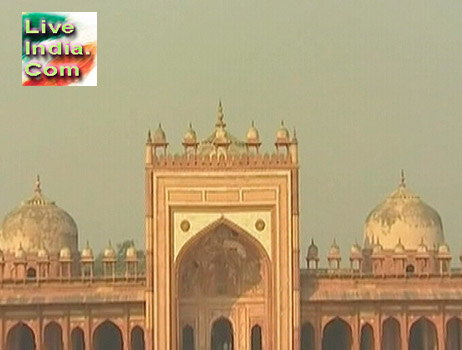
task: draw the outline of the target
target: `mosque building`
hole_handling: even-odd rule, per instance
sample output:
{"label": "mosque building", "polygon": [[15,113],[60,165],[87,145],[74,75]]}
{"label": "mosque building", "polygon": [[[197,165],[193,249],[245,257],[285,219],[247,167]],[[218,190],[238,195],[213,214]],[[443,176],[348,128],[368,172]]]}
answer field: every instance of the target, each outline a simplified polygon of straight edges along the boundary
{"label": "mosque building", "polygon": [[[38,177],[33,195],[4,217],[0,233],[0,349],[13,350],[355,350],[462,350],[462,272],[452,262],[450,248],[445,241],[442,221],[437,211],[408,189],[404,176],[396,189],[366,216],[362,245],[354,243],[349,251],[347,262],[342,261],[341,247],[334,241],[327,253],[327,261],[321,263],[319,250],[314,241],[307,247],[300,246],[299,219],[299,149],[296,136],[282,124],[276,133],[274,154],[261,153],[259,132],[252,122],[243,142],[227,130],[222,106],[220,102],[215,126],[209,137],[200,140],[191,124],[183,137],[183,154],[171,155],[166,135],[161,126],[147,138],[145,149],[145,248],[140,256],[141,247],[128,246],[121,257],[109,243],[99,262],[89,243],[79,242],[77,225],[70,214],[46,197]],[[306,258],[306,264],[300,264],[300,253]]]}

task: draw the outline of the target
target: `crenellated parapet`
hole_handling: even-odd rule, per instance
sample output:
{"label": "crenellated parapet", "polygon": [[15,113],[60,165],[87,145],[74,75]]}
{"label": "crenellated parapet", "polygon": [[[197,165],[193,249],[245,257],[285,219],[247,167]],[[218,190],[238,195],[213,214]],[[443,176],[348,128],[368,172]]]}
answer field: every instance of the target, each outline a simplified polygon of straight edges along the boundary
{"label": "crenellated parapet", "polygon": [[228,132],[224,118],[223,107],[220,100],[218,108],[217,119],[214,131],[206,138],[200,141],[190,122],[181,144],[184,150],[182,154],[169,154],[169,145],[166,134],[161,125],[153,133],[149,132],[146,144],[146,166],[155,168],[168,169],[186,168],[211,170],[218,169],[248,168],[252,169],[279,168],[285,168],[298,167],[298,142],[294,131],[292,137],[282,121],[276,133],[276,138],[274,143],[275,149],[273,153],[261,153],[260,148],[262,144],[259,133],[253,121],[247,132],[245,142]]}

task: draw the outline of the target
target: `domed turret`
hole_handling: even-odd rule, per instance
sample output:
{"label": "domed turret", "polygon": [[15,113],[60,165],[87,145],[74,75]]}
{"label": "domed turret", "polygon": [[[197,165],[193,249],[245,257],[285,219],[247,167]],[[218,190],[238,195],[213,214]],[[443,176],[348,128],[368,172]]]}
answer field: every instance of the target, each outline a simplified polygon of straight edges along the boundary
{"label": "domed turret", "polygon": [[450,253],[450,248],[448,244],[444,242],[438,247],[438,254],[441,255],[449,255]]}
{"label": "domed turret", "polygon": [[340,248],[336,242],[335,238],[333,241],[333,242],[330,247],[328,254],[329,257],[339,257],[340,255]]}
{"label": "domed turret", "polygon": [[254,121],[252,121],[251,125],[248,130],[246,137],[247,139],[247,143],[259,143],[259,133],[256,127],[255,126]]}
{"label": "domed turret", "polygon": [[364,235],[366,240],[372,241],[374,237],[380,238],[384,249],[389,250],[394,250],[397,240],[401,239],[403,245],[410,250],[416,250],[422,239],[425,239],[426,244],[431,247],[436,244],[438,246],[444,242],[442,222],[439,214],[416,195],[409,191],[406,186],[403,172],[401,182],[397,190],[390,194],[387,199],[376,207],[368,216],[365,223]]}
{"label": "domed turret", "polygon": [[65,246],[60,251],[59,255],[59,259],[62,261],[70,261],[72,258],[72,253],[69,247]]}
{"label": "domed turret", "polygon": [[383,253],[383,246],[381,244],[379,239],[377,239],[377,241],[374,245],[373,243],[372,254],[375,255],[379,255]]}
{"label": "domed turret", "polygon": [[350,253],[351,256],[362,256],[362,250],[360,245],[356,242],[352,245]]}
{"label": "domed turret", "polygon": [[197,136],[195,131],[192,126],[192,123],[189,123],[189,127],[185,134],[183,138],[183,143],[187,144],[194,145],[197,143]]}
{"label": "domed turret", "polygon": [[404,245],[402,244],[401,239],[399,239],[397,244],[395,245],[394,249],[394,253],[397,254],[404,254],[406,250]]}
{"label": "domed turret", "polygon": [[420,254],[427,254],[428,252],[428,247],[425,243],[423,238],[422,238],[420,243],[417,248],[417,253]]}
{"label": "domed turret", "polygon": [[290,141],[290,134],[288,130],[284,125],[284,123],[285,122],[281,121],[281,125],[276,134],[276,142],[281,143],[289,143]]}
{"label": "domed turret", "polygon": [[167,140],[166,135],[162,128],[161,124],[159,122],[159,125],[157,129],[152,136],[152,140],[153,144],[158,145],[163,145],[167,143]]}
{"label": "domed turret", "polygon": [[43,261],[44,260],[49,260],[49,254],[46,248],[42,246],[39,250],[37,254],[38,259]]}
{"label": "domed turret", "polygon": [[85,248],[82,250],[81,255],[81,260],[84,261],[93,261],[94,259],[93,251],[91,248],[89,244],[89,241],[87,240]]}
{"label": "domed turret", "polygon": [[15,259],[15,260],[20,261],[24,261],[28,258],[27,257],[25,250],[23,248],[21,242],[16,250],[14,255]]}
{"label": "domed turret", "polygon": [[117,256],[116,252],[112,246],[111,241],[108,242],[108,246],[104,251],[103,258],[106,260],[116,260]]}
{"label": "domed turret", "polygon": [[133,245],[129,247],[128,247],[126,251],[125,259],[128,261],[138,260],[137,259],[137,253],[136,249]]}
{"label": "domed turret", "polygon": [[317,246],[314,242],[314,238],[313,240],[312,238],[310,246],[308,248],[307,255],[307,259],[311,260],[315,260],[319,259],[319,250]]}
{"label": "domed turret", "polygon": [[5,251],[14,252],[20,244],[27,253],[37,253],[43,247],[51,254],[58,254],[63,245],[70,247],[72,251],[77,251],[78,230],[75,221],[67,212],[60,208],[52,201],[47,200],[42,193],[40,178],[37,177],[36,185],[34,195],[23,203],[4,218],[2,229],[0,232],[0,247]]}

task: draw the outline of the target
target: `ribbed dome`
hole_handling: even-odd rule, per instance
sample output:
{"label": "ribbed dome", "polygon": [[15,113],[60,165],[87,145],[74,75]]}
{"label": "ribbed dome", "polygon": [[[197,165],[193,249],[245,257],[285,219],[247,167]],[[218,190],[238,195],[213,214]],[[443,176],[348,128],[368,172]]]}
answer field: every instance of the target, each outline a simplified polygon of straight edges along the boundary
{"label": "ribbed dome", "polygon": [[368,216],[365,223],[364,236],[366,241],[373,242],[379,239],[382,244],[384,249],[393,250],[400,239],[407,250],[416,250],[423,239],[429,247],[438,246],[444,242],[443,228],[441,219],[438,213],[431,207],[421,200],[419,196],[415,195],[406,188],[403,174],[401,183],[398,188],[383,202],[376,207]]}
{"label": "ribbed dome", "polygon": [[154,133],[152,139],[152,140],[154,144],[164,144],[167,142],[166,137],[166,135],[162,128],[161,124],[159,124],[158,128]]}
{"label": "ribbed dome", "polygon": [[129,247],[128,247],[126,251],[126,260],[136,260],[137,258],[137,253],[136,249],[133,245]]}
{"label": "ribbed dome", "polygon": [[340,255],[340,248],[336,242],[335,238],[329,249],[328,256],[331,257],[339,257]]}
{"label": "ribbed dome", "polygon": [[77,251],[78,230],[75,222],[71,216],[65,211],[57,206],[54,202],[48,200],[43,196],[41,188],[40,180],[38,177],[34,194],[31,198],[25,201],[17,208],[8,214],[4,219],[0,236],[0,248],[6,251],[15,252],[19,245],[27,252],[37,252],[42,248],[46,249],[50,254],[58,254],[63,246],[69,246],[73,251]]}
{"label": "ribbed dome", "polygon": [[109,260],[114,260],[118,257],[117,256],[116,252],[112,246],[111,242],[109,241],[108,245],[104,251],[104,256],[103,254],[104,259]]}

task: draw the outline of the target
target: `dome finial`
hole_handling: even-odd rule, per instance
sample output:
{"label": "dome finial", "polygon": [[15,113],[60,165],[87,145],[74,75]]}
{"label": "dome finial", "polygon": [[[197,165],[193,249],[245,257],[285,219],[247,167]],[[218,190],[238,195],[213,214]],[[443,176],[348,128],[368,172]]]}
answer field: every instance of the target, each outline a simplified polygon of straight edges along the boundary
{"label": "dome finial", "polygon": [[401,169],[401,178],[400,187],[406,187],[405,174],[405,173],[404,169]]}
{"label": "dome finial", "polygon": [[41,175],[37,174],[35,185],[35,193],[41,194],[42,191],[41,186],[41,181],[40,176]]}
{"label": "dome finial", "polygon": [[217,118],[216,127],[218,128],[222,128],[226,127],[226,125],[224,121],[224,116],[223,107],[221,99],[219,101],[217,114]]}

